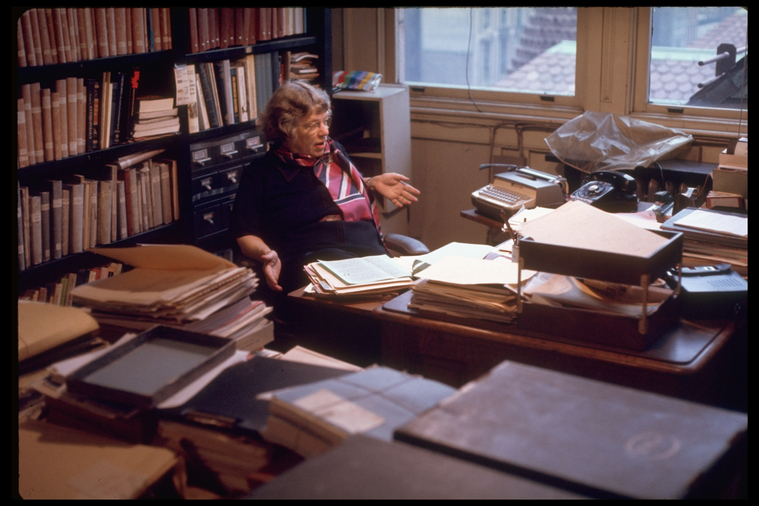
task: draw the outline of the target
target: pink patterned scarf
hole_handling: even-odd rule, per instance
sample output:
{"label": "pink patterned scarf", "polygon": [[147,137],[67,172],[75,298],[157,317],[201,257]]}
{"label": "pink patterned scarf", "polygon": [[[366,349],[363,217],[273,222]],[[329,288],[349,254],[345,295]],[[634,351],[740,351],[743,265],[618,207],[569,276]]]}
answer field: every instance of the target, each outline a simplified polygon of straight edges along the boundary
{"label": "pink patterned scarf", "polygon": [[318,179],[326,186],[335,202],[341,210],[345,221],[369,220],[373,221],[381,237],[381,232],[379,212],[373,197],[364,183],[362,176],[353,164],[336,148],[332,139],[328,139],[324,154],[318,158],[292,153],[280,145],[274,152],[285,161],[307,167],[311,166]]}

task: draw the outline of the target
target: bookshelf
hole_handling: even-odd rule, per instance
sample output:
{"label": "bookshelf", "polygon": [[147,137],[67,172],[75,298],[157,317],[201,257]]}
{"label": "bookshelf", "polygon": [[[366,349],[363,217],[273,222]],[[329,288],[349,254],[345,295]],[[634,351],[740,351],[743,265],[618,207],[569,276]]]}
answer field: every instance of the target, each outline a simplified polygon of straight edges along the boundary
{"label": "bookshelf", "polygon": [[[201,51],[194,50],[193,42],[196,38],[191,20],[191,11],[203,10],[219,28],[219,36],[225,31],[221,27],[245,18],[242,11],[255,11],[255,17],[265,13],[273,19],[293,21],[290,10],[283,8],[226,9],[155,8],[156,13],[162,10],[164,25],[145,25],[146,33],[151,33],[151,27],[170,35],[170,45],[148,45],[145,52],[100,56],[95,48],[94,56],[59,63],[46,61],[41,65],[21,64],[21,55],[15,73],[17,99],[22,97],[31,86],[54,91],[57,80],[68,78],[100,80],[105,72],[131,74],[135,68],[140,70],[138,95],[177,96],[182,86],[177,70],[187,66],[259,58],[266,63],[271,91],[278,86],[280,77],[280,55],[286,51],[306,51],[318,54],[322,85],[329,91],[331,83],[331,18],[329,9],[303,8],[303,30],[298,33],[276,33],[272,36],[251,41],[229,40]],[[200,175],[193,160],[196,146],[205,143],[213,145],[219,160],[213,172],[224,188],[214,194],[225,200],[226,212],[231,208],[235,189],[233,173],[252,157],[263,154],[264,139],[255,139],[255,115],[244,121],[229,122],[190,132],[188,105],[178,105],[180,132],[135,141],[131,139],[102,148],[53,159],[42,158],[22,165],[20,151],[16,150],[17,169],[13,187],[31,189],[45,186],[48,180],[65,180],[76,174],[93,179],[100,179],[106,165],[147,152],[159,151],[158,157],[176,162],[175,190],[177,218],[169,223],[161,223],[135,234],[97,246],[127,246],[139,243],[190,243],[215,251],[228,242],[224,227],[214,231],[211,239],[199,229],[198,214],[219,199],[198,199],[193,186]],[[104,263],[101,256],[84,251],[49,258],[34,263],[19,259],[17,285],[19,295],[28,289],[52,282],[69,272]],[[230,159],[225,151],[230,144],[242,147],[241,155]],[[56,9],[29,9],[38,12],[40,20],[56,14]],[[83,20],[83,9],[58,9]],[[23,218],[37,220],[24,211],[17,221],[19,231],[24,232]],[[19,30],[16,48],[24,48],[24,30]],[[24,21],[22,8],[13,8],[21,25]],[[14,130],[14,146],[19,145],[19,130]],[[17,191],[17,205],[22,202]],[[97,18],[91,13],[92,23]],[[127,14],[132,10],[124,7]]]}

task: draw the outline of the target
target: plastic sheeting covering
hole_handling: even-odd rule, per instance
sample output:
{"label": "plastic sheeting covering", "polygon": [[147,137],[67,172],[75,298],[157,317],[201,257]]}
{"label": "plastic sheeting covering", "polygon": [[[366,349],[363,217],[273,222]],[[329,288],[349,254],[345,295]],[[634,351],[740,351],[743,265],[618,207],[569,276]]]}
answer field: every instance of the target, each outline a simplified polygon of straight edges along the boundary
{"label": "plastic sheeting covering", "polygon": [[638,166],[647,167],[658,160],[670,157],[694,140],[691,135],[675,130],[625,116],[619,116],[609,113],[587,112],[569,121],[548,136],[545,140],[554,155],[566,164],[588,173],[603,170],[632,169]]}

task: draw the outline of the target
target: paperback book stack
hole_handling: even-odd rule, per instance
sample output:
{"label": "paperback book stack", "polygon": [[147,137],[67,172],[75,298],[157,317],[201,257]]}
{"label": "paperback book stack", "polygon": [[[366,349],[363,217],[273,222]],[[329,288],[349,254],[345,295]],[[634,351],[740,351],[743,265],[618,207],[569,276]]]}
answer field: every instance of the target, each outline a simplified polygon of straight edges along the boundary
{"label": "paperback book stack", "polygon": [[180,129],[178,110],[175,106],[173,97],[157,97],[156,96],[137,98],[136,110],[132,134],[134,139],[137,140],[165,134],[178,133]]}

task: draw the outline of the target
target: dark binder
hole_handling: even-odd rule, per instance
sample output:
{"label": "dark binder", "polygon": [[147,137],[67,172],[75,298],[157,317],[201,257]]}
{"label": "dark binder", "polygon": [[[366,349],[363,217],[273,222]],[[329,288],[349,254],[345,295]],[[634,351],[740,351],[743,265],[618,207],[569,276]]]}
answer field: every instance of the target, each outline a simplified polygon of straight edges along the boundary
{"label": "dark binder", "polygon": [[349,438],[332,450],[307,460],[252,492],[247,499],[560,499],[583,498],[575,494],[475,464],[403,443],[385,441],[365,435],[358,434]]}
{"label": "dark binder", "polygon": [[234,365],[224,370],[202,390],[182,406],[156,410],[158,416],[245,431],[257,432],[264,428],[268,414],[268,401],[255,398],[258,394],[282,388],[318,381],[343,375],[351,371],[282,360],[256,356],[248,361]]}
{"label": "dark binder", "polygon": [[463,387],[458,393],[396,431],[394,439],[414,444],[584,495],[600,498],[632,498],[649,499],[705,497],[719,493],[725,475],[736,476],[745,471],[747,414],[721,409],[512,362],[505,361],[481,378]]}

